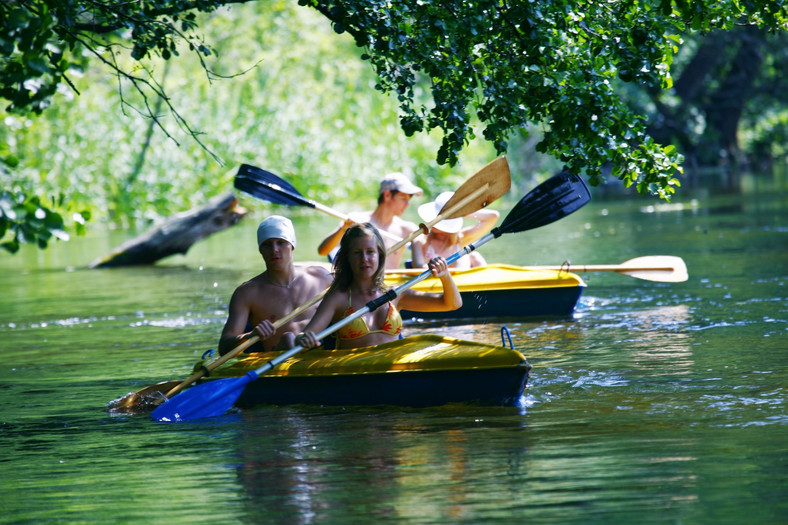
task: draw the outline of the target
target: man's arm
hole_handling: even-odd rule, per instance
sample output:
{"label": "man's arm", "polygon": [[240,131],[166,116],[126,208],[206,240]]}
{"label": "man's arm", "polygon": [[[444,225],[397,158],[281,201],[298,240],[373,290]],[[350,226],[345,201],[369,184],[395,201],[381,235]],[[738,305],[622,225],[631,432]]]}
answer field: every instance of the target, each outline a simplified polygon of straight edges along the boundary
{"label": "man's arm", "polygon": [[349,219],[344,222],[321,242],[318,248],[318,254],[322,256],[326,256],[340,243],[341,239],[348,227],[355,223]]}
{"label": "man's arm", "polygon": [[219,354],[223,355],[234,348],[253,332],[245,332],[251,311],[244,297],[244,292],[241,286],[235,290],[230,301],[228,317],[221,334],[218,346]]}

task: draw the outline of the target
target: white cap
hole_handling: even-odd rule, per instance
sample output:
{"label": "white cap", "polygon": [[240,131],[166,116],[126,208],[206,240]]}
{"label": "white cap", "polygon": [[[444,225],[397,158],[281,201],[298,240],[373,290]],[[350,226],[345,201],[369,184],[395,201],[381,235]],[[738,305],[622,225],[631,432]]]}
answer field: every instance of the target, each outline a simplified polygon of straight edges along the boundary
{"label": "white cap", "polygon": [[263,220],[258,227],[257,234],[258,247],[265,241],[272,238],[280,238],[288,241],[295,249],[296,245],[296,238],[294,228],[292,222],[284,216],[272,215]]}
{"label": "white cap", "polygon": [[[443,192],[434,201],[423,204],[418,208],[418,214],[426,224],[433,220],[439,215],[441,210],[454,194],[454,192]],[[462,229],[463,223],[462,217],[446,219],[439,222],[432,227],[447,233],[457,233]]]}
{"label": "white cap", "polygon": [[420,195],[424,192],[422,189],[411,182],[406,175],[400,172],[393,172],[384,176],[380,183],[379,194],[381,194],[386,190],[391,191],[395,190],[404,193],[412,195]]}

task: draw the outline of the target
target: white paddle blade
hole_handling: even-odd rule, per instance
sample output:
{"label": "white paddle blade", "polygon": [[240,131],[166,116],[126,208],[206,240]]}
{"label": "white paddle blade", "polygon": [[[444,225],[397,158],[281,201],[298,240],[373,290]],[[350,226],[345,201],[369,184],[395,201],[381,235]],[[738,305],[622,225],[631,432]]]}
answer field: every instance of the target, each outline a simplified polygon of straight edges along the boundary
{"label": "white paddle blade", "polygon": [[686,265],[681,257],[673,256],[645,256],[635,258],[622,263],[616,271],[639,279],[660,282],[684,282],[688,280],[688,273]]}

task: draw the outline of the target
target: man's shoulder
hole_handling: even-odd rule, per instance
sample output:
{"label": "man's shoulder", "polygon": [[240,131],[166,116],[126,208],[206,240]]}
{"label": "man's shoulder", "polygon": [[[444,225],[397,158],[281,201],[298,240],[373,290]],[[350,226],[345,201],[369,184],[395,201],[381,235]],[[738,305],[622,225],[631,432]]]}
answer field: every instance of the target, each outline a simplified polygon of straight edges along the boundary
{"label": "man's shoulder", "polygon": [[348,217],[354,222],[359,223],[369,222],[372,216],[373,211],[357,211],[348,213]]}
{"label": "man's shoulder", "polygon": [[265,286],[265,282],[263,279],[263,274],[260,274],[238,285],[235,290],[233,295],[239,298],[252,296],[259,292],[260,289]]}
{"label": "man's shoulder", "polygon": [[310,276],[321,277],[330,276],[332,267],[330,263],[326,262],[325,263],[321,262],[310,261],[310,262],[297,265],[296,270],[304,273]]}
{"label": "man's shoulder", "polygon": [[398,230],[402,237],[405,237],[414,231],[419,229],[418,225],[410,221],[405,220],[400,217],[395,217],[391,225]]}

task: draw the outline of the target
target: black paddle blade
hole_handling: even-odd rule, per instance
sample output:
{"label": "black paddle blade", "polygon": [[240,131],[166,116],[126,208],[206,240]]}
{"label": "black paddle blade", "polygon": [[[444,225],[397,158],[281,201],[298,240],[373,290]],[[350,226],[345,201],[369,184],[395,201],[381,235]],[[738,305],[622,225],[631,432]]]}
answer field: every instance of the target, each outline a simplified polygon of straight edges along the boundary
{"label": "black paddle blade", "polygon": [[253,196],[276,204],[306,206],[314,207],[313,203],[302,195],[292,185],[268,171],[246,164],[242,164],[234,180],[234,187]]}
{"label": "black paddle blade", "polygon": [[491,231],[497,237],[504,233],[515,233],[537,228],[556,221],[572,213],[588,203],[591,199],[589,189],[581,177],[567,172],[561,172],[536,187],[523,197],[508,214],[500,226]]}

